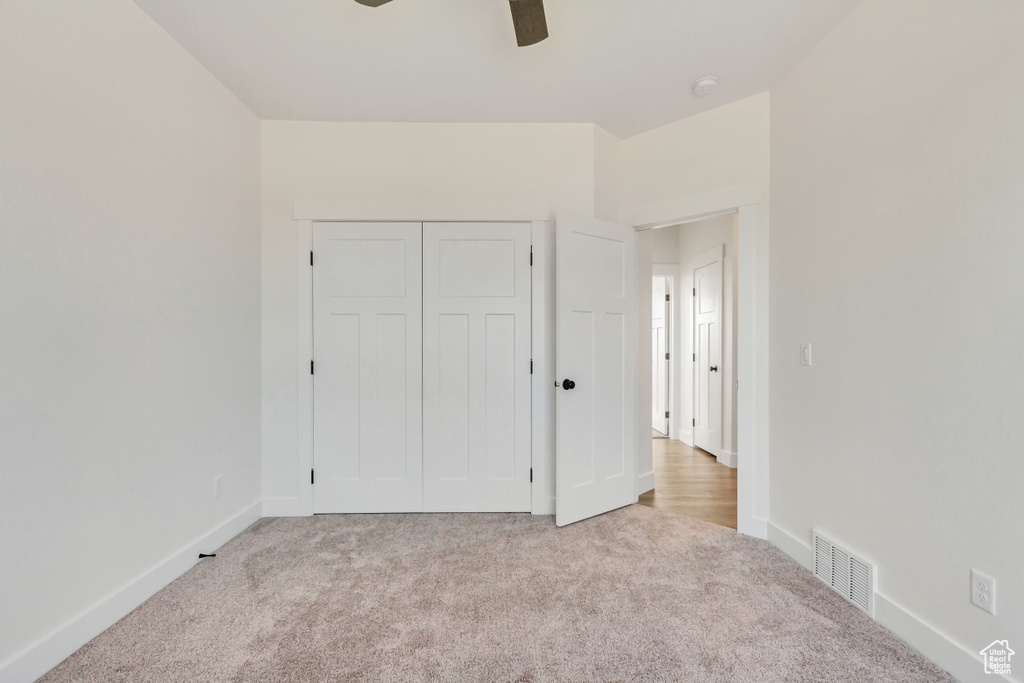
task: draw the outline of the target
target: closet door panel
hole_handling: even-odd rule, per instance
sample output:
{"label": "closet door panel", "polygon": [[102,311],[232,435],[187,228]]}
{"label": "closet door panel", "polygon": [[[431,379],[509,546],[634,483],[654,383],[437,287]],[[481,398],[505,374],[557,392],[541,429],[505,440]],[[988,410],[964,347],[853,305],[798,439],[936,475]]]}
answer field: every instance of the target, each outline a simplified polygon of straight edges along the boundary
{"label": "closet door panel", "polygon": [[425,223],[424,228],[423,314],[424,402],[424,510],[429,511],[530,511],[530,385],[530,318],[531,312],[530,225],[514,223]]}
{"label": "closet door panel", "polygon": [[[468,481],[470,457],[470,413],[469,328],[470,316],[463,314],[444,314],[437,317],[437,359],[436,403],[425,410],[436,417],[436,477],[444,481]],[[429,368],[434,363],[426,363]]]}
{"label": "closet door panel", "polygon": [[355,512],[409,512],[422,510],[422,227],[420,223],[315,223],[313,230],[314,265],[313,269],[314,409],[314,511],[318,513]]}

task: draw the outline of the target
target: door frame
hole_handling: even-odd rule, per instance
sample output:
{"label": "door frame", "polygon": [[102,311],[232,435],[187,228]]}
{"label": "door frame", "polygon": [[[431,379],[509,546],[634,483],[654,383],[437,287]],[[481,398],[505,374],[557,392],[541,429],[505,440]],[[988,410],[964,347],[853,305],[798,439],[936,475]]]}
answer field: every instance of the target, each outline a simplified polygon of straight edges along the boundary
{"label": "door frame", "polygon": [[[620,212],[618,221],[640,231],[694,222],[729,213],[738,213],[737,268],[737,352],[736,375],[738,386],[735,412],[737,427],[736,459],[737,465],[737,511],[738,531],[762,539],[767,539],[769,510],[768,367],[769,263],[768,259],[769,218],[766,194],[756,185],[723,188],[718,191],[630,208]],[[645,433],[637,442],[638,490],[645,491],[648,480],[653,487],[653,472],[641,472],[641,462],[651,463],[651,439]],[[639,248],[637,274],[641,281],[651,276],[651,264],[640,262],[644,255]],[[650,386],[639,386],[637,396],[650,395]],[[647,412],[647,406],[637,402],[638,419]]]}
{"label": "door frame", "polygon": [[531,513],[536,514],[554,514],[554,404],[549,392],[543,391],[553,370],[554,338],[548,333],[554,329],[553,280],[553,264],[548,256],[553,253],[554,233],[549,219],[550,209],[543,203],[463,202],[416,202],[324,200],[295,200],[293,208],[296,230],[296,291],[297,303],[295,371],[298,382],[296,401],[296,429],[295,497],[264,499],[262,516],[312,516],[313,512],[313,383],[311,374],[313,315],[311,252],[313,223],[323,221],[362,222],[408,221],[413,222],[507,222],[530,223],[534,265],[531,273],[532,287],[531,337],[534,372],[531,391],[532,407],[531,461],[534,473],[531,489]]}

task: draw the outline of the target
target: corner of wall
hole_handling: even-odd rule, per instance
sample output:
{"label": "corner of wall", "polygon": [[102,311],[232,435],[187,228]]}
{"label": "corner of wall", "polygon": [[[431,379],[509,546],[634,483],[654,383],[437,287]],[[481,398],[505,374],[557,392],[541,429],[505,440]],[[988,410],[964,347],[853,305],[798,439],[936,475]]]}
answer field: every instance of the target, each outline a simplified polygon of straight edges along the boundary
{"label": "corner of wall", "polygon": [[27,648],[0,665],[0,683],[13,683],[37,679],[200,562],[197,555],[215,551],[261,518],[262,501],[256,501],[230,518],[166,557],[136,577],[121,586],[79,614],[71,618]]}
{"label": "corner of wall", "polygon": [[610,133],[595,124],[594,129],[594,216],[599,219],[616,222],[619,216],[622,177],[621,158],[621,141]]}

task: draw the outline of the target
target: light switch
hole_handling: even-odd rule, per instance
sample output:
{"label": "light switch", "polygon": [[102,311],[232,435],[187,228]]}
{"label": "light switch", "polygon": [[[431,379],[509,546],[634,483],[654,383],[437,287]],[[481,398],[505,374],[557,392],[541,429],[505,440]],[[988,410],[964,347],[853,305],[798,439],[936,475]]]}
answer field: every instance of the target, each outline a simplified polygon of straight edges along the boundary
{"label": "light switch", "polygon": [[801,355],[800,357],[802,366],[812,366],[812,352],[810,343],[805,344],[801,344]]}

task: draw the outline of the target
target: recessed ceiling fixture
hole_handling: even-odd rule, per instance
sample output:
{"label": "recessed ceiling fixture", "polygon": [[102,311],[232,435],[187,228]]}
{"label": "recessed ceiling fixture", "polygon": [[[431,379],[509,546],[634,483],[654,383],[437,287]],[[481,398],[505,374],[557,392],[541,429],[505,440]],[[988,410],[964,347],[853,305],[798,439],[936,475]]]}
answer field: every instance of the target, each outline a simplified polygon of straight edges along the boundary
{"label": "recessed ceiling fixture", "polygon": [[712,76],[704,76],[693,82],[692,89],[694,96],[701,97],[708,95],[716,89],[718,81],[716,77]]}
{"label": "recessed ceiling fixture", "polygon": [[[539,42],[548,37],[548,33],[543,4],[543,0],[509,0],[518,47],[528,46]],[[360,4],[371,7],[379,7],[391,0],[355,0]]]}

